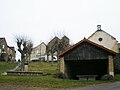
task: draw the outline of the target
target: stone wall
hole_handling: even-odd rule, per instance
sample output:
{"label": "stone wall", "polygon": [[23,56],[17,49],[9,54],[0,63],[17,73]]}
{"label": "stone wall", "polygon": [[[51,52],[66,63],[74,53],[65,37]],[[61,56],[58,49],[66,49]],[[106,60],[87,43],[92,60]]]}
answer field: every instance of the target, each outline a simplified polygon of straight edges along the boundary
{"label": "stone wall", "polygon": [[115,76],[114,75],[114,69],[113,60],[113,56],[108,56],[108,71],[109,75]]}
{"label": "stone wall", "polygon": [[61,71],[64,75],[65,71],[65,68],[64,57],[61,57],[60,60],[60,73]]}

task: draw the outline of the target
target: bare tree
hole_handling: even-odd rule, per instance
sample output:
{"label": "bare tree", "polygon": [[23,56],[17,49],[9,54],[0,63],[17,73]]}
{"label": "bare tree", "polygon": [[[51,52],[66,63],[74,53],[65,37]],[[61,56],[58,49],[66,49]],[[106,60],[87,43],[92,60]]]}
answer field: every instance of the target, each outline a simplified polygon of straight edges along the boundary
{"label": "bare tree", "polygon": [[26,37],[24,36],[16,36],[15,39],[16,37],[16,41],[18,48],[19,53],[20,51],[21,57],[21,63],[22,61],[21,68],[22,72],[24,70],[24,66],[26,62],[27,64],[30,59],[30,55],[32,50],[33,44],[33,42]]}
{"label": "bare tree", "polygon": [[29,41],[27,45],[28,50],[27,48],[28,52],[27,50],[28,56],[28,62],[30,62],[30,56],[32,51],[33,45],[32,41]]}

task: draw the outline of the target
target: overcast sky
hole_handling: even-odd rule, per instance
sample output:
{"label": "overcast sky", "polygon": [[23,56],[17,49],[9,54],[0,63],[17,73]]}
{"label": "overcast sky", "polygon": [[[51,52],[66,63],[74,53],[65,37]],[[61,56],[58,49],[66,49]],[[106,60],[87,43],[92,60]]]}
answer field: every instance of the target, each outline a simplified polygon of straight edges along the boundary
{"label": "overcast sky", "polygon": [[79,41],[85,37],[87,38],[88,37],[97,30],[97,26],[98,24],[102,25],[102,30],[106,31],[107,32],[113,36],[120,42],[120,0],[0,0],[0,37],[5,37],[9,46],[16,46],[14,35],[25,35],[29,37],[33,40],[35,46],[39,44],[42,41],[46,42],[47,41],[48,41],[50,37],[59,31],[60,32],[64,32],[70,38],[73,43],[75,43]]}

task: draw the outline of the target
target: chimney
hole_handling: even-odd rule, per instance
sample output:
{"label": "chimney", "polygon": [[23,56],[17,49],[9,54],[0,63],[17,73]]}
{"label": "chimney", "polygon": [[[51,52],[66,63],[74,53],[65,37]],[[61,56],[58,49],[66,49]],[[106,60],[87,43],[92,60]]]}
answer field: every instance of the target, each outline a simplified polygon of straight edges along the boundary
{"label": "chimney", "polygon": [[101,30],[101,25],[97,25],[97,30]]}

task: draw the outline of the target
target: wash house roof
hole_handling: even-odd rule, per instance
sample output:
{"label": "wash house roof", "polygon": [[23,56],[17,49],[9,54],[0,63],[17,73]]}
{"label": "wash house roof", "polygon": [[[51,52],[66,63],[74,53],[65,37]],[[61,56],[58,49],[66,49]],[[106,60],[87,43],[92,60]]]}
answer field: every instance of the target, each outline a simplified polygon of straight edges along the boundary
{"label": "wash house roof", "polygon": [[72,50],[79,45],[85,42],[86,42],[93,45],[106,51],[113,54],[115,54],[117,53],[109,49],[104,47],[104,46],[97,44],[85,38],[84,39],[80,41],[72,46],[68,48],[64,51],[57,55],[60,57],[65,56],[63,55]]}

